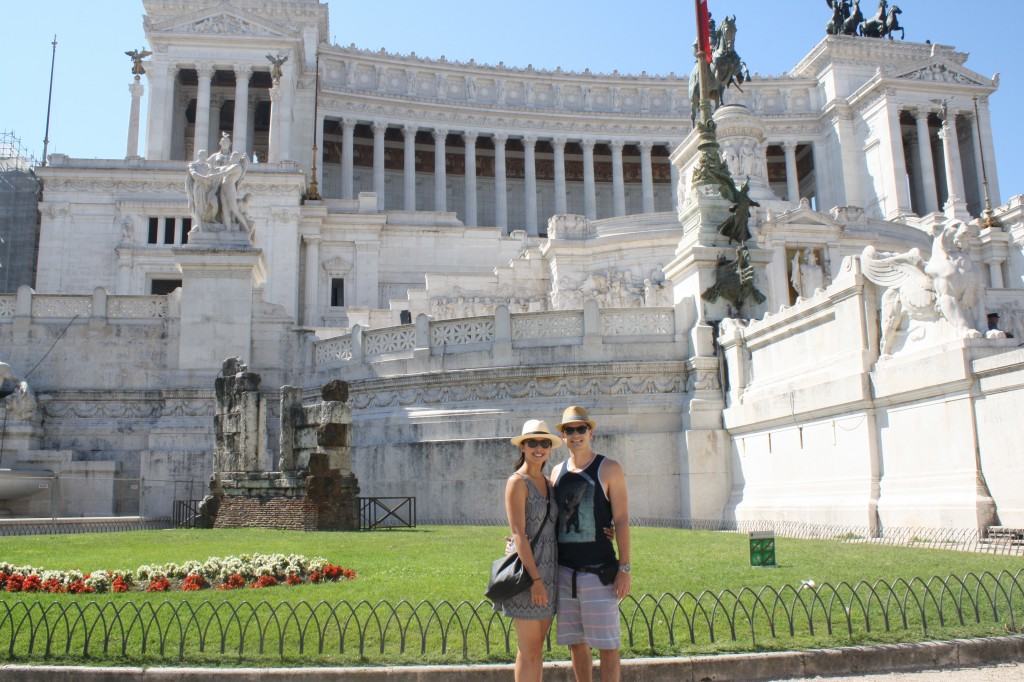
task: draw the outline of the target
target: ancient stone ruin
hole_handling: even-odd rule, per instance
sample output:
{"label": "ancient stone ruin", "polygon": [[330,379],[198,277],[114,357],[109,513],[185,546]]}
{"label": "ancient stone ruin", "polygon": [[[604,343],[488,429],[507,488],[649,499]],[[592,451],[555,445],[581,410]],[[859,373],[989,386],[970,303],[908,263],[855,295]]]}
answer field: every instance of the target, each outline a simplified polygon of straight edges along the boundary
{"label": "ancient stone ruin", "polygon": [[252,372],[237,358],[228,358],[215,382],[216,398],[214,466],[209,495],[202,502],[200,526],[219,528],[262,527],[292,530],[354,530],[359,528],[358,481],[352,472],[350,448],[351,411],[347,405],[348,385],[335,379],[322,387],[320,401],[310,404],[303,404],[302,389],[284,385],[281,390],[279,458],[275,468],[266,445],[267,410],[264,396],[259,391],[261,376]]}

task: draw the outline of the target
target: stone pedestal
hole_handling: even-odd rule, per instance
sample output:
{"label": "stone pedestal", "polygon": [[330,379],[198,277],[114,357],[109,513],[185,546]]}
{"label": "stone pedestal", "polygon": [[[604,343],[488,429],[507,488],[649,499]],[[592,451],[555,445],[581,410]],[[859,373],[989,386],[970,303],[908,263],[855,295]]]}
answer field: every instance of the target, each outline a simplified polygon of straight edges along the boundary
{"label": "stone pedestal", "polygon": [[241,242],[229,242],[230,237],[208,236],[232,233],[198,233],[195,241],[190,233],[190,244],[173,250],[182,276],[180,338],[178,364],[181,369],[216,370],[227,357],[251,357],[251,321],[253,288],[262,281],[261,251]]}

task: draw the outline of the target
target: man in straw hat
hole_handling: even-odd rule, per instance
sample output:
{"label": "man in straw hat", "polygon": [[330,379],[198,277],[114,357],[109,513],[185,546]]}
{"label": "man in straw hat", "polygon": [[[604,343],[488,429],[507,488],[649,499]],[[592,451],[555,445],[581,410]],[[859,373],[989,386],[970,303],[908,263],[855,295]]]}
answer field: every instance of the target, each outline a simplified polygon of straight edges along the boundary
{"label": "man in straw hat", "polygon": [[[620,630],[618,602],[629,594],[631,588],[630,543],[628,500],[624,471],[619,463],[592,451],[592,439],[596,423],[582,406],[567,407],[557,427],[570,450],[570,457],[553,469],[551,476],[558,505],[558,535],[559,579],[557,641],[570,647],[576,682],[590,682],[592,678],[591,648],[600,649],[601,682],[617,682],[620,678]],[[618,559],[612,541],[603,530],[612,525],[618,548]]]}

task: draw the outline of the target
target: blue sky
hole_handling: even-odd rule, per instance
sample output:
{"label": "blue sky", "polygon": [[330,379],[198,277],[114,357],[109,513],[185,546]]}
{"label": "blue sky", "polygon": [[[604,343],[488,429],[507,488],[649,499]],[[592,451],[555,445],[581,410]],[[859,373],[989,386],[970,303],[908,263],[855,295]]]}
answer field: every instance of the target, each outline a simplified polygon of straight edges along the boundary
{"label": "blue sky", "polygon": [[[656,74],[689,72],[693,35],[692,0],[633,0],[627,3],[604,0],[519,0],[514,3],[472,0],[378,0],[374,3],[332,0],[330,22],[333,42],[431,57],[546,68]],[[141,0],[5,0],[4,7],[6,61],[0,103],[0,130],[13,130],[37,158],[42,151],[52,36],[56,33],[58,42],[49,150],[80,157],[121,158],[124,154],[129,103],[130,63],[123,51],[144,46]],[[1001,86],[991,103],[1002,199],[1024,192],[1024,137],[1019,130],[1019,111],[1024,110],[1024,62],[1016,51],[1024,18],[1024,3],[1017,0],[898,0],[908,40],[947,43],[971,54],[966,66],[984,75],[1001,74]],[[824,0],[709,0],[714,16],[738,15],[737,48],[753,72],[778,75],[790,69],[823,35],[830,13]],[[862,0],[865,13],[875,7],[873,0]]]}

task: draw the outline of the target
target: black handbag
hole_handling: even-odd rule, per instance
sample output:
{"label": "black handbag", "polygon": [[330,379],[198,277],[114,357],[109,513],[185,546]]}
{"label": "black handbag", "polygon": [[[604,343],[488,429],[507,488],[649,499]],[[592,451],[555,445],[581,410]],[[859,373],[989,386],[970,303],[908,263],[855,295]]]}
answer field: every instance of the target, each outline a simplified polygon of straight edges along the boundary
{"label": "black handbag", "polygon": [[[491,572],[485,596],[492,601],[504,601],[528,589],[534,581],[527,573],[517,552],[513,552],[492,562]],[[530,544],[532,552],[548,520],[550,513],[550,500],[547,500],[545,516]],[[548,484],[548,496],[552,494]]]}

